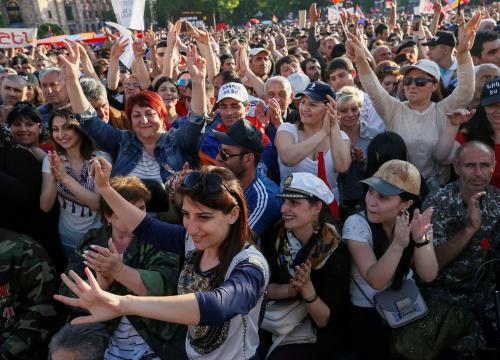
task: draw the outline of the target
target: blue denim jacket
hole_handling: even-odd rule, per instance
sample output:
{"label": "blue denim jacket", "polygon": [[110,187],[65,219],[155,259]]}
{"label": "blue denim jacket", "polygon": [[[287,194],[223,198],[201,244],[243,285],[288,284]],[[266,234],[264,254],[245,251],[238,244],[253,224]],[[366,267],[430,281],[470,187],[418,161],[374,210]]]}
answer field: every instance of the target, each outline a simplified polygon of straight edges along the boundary
{"label": "blue denim jacket", "polygon": [[[113,160],[113,166],[111,176],[126,176],[133,170],[142,156],[144,149],[143,145],[134,132],[126,130],[119,130],[103,122],[91,106],[86,112],[77,116],[80,123],[80,128],[96,145],[100,149],[110,154]],[[199,141],[204,129],[205,121],[205,116],[189,113],[188,120],[178,129],[172,129],[162,134],[154,146],[154,157],[160,165],[161,177],[164,182],[168,179],[171,174],[167,169],[178,171],[182,170],[183,164],[191,157],[197,154]]]}

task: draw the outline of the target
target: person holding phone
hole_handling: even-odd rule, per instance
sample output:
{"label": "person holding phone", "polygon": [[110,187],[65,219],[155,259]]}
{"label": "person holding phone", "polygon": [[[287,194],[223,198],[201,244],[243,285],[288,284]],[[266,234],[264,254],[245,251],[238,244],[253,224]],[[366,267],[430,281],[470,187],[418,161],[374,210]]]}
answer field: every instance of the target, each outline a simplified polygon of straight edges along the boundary
{"label": "person holding phone", "polygon": [[[459,306],[463,309],[477,309],[477,314],[485,314],[487,319],[495,318],[493,297],[487,295],[485,303],[478,307],[474,300],[480,295],[475,293],[474,274],[486,260],[498,257],[495,252],[500,242],[500,190],[489,184],[495,168],[495,155],[492,148],[480,141],[471,141],[462,145],[455,153],[454,168],[459,178],[436,192],[430,194],[423,203],[423,208],[434,207],[434,215],[432,221],[435,250],[440,272],[435,281],[422,289],[426,299],[438,300]],[[453,348],[470,353],[485,345],[482,333],[477,326],[468,326],[470,333],[467,339],[462,340]],[[486,294],[493,294],[495,286],[493,278],[487,276],[481,286]]]}

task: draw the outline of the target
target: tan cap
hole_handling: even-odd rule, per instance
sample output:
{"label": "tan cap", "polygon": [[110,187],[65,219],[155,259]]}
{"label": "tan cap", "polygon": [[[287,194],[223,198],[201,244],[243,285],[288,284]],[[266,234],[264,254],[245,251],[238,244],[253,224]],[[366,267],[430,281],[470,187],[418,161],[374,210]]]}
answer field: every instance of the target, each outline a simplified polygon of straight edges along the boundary
{"label": "tan cap", "polygon": [[415,166],[408,162],[400,160],[390,160],[383,164],[372,177],[362,180],[362,182],[367,184],[380,193],[384,195],[396,195],[407,192],[418,196],[420,192],[421,180],[421,176],[418,170]]}

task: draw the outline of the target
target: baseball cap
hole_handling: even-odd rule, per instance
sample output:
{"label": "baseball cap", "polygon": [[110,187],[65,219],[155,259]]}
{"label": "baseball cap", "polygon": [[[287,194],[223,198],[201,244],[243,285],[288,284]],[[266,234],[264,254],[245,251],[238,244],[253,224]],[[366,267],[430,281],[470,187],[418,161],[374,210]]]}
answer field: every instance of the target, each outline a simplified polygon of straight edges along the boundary
{"label": "baseball cap", "polygon": [[422,45],[431,47],[433,46],[440,45],[444,45],[452,47],[455,47],[457,42],[455,37],[453,33],[449,31],[437,31],[435,35],[427,42],[422,44]]}
{"label": "baseball cap", "polygon": [[328,95],[335,99],[336,97],[335,93],[331,86],[324,82],[320,81],[313,81],[315,82],[310,82],[307,86],[304,91],[297,93],[295,97],[296,99],[302,97],[303,95],[307,96],[313,100],[313,101],[324,102],[328,101],[327,96]]}
{"label": "baseball cap", "polygon": [[311,173],[303,172],[298,172],[291,174],[285,178],[283,190],[281,194],[276,195],[277,197],[284,198],[304,199],[316,197],[328,205],[334,201],[334,195],[330,189],[323,180]]}
{"label": "baseball cap", "polygon": [[419,69],[427,73],[433,77],[438,81],[440,80],[440,70],[438,64],[433,61],[426,59],[422,59],[411,65],[407,65],[401,68],[400,72],[403,76],[404,75],[409,71],[413,69]]}
{"label": "baseball cap", "polygon": [[248,56],[254,56],[262,52],[266,52],[268,54],[266,55],[271,55],[271,52],[268,50],[264,48],[260,47],[256,48],[251,48],[248,54],[250,55]]}
{"label": "baseball cap", "polygon": [[365,179],[361,181],[374,189],[382,195],[396,195],[406,192],[419,196],[420,191],[421,181],[421,177],[420,173],[416,167],[408,162],[400,160],[391,160],[384,163],[376,172],[372,177]]}
{"label": "baseball cap", "polygon": [[248,121],[244,119],[240,119],[232,125],[230,129],[226,133],[214,130],[213,133],[216,139],[222,144],[233,146],[240,146],[256,152],[262,152],[264,146],[262,138],[262,133]]}
{"label": "baseball cap", "polygon": [[217,101],[218,103],[222,100],[226,98],[231,98],[237,100],[241,102],[248,102],[249,98],[248,93],[246,89],[243,84],[232,82],[230,82],[225,84],[220,88]]}
{"label": "baseball cap", "polygon": [[500,102],[500,78],[496,78],[485,83],[482,89],[480,101],[480,106],[486,106],[495,104]]}
{"label": "baseball cap", "polygon": [[411,40],[405,42],[398,47],[395,53],[398,54],[404,49],[414,47],[417,45],[415,41]]}
{"label": "baseball cap", "polygon": [[309,77],[303,73],[297,72],[295,72],[287,77],[290,83],[292,88],[292,92],[294,95],[305,90],[310,81]]}

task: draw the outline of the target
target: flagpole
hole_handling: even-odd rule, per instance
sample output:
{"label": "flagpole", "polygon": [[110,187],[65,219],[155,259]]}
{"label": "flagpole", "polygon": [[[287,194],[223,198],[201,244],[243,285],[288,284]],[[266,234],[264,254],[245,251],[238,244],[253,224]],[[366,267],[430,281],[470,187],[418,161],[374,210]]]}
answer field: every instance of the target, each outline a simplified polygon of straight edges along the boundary
{"label": "flagpole", "polygon": [[461,0],[458,0],[458,7],[457,12],[459,13],[461,9]]}

